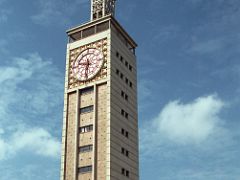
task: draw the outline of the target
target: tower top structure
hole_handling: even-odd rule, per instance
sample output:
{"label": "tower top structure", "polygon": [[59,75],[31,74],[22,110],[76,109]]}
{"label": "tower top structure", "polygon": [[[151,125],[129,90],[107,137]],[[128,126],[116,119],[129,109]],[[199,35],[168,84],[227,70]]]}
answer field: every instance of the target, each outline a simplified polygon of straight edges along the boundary
{"label": "tower top structure", "polygon": [[105,16],[110,15],[114,16],[115,14],[115,4],[116,0],[91,0],[91,21],[96,20]]}

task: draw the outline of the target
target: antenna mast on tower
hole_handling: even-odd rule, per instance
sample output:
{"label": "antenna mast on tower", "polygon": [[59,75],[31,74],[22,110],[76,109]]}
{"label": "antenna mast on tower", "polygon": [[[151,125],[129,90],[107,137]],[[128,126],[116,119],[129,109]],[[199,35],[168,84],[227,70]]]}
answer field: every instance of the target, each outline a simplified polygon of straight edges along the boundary
{"label": "antenna mast on tower", "polygon": [[114,16],[115,14],[115,4],[116,0],[91,0],[91,19],[92,21],[103,17],[109,15],[110,15]]}

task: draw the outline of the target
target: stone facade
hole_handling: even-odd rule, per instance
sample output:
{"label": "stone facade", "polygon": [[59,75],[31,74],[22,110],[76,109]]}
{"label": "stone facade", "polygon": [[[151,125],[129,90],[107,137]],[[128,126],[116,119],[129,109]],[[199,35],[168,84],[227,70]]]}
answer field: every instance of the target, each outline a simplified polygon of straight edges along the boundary
{"label": "stone facade", "polygon": [[66,160],[66,180],[71,180],[75,179],[75,165],[76,161],[75,156],[75,151],[76,151],[75,147],[76,141],[75,143],[76,135],[76,113],[77,107],[76,109],[77,103],[77,98],[76,100],[77,94],[76,92],[68,95],[68,100],[67,119],[67,128],[66,147],[66,155],[67,153]]}
{"label": "stone facade", "polygon": [[[109,16],[73,29],[68,31],[68,35],[71,40],[67,47],[66,77],[65,88],[64,113],[62,147],[61,180],[139,180],[138,143],[138,128],[137,105],[137,73],[135,51],[136,44],[117,22],[113,17]],[[79,54],[87,48],[95,48],[101,50],[104,55],[104,64],[100,72],[93,78],[87,81],[81,82],[75,79],[72,72],[72,64]],[[83,32],[89,29],[96,29],[95,33],[83,38]],[[99,24],[105,24],[105,29],[100,32],[96,31]]]}
{"label": "stone facade", "polygon": [[97,89],[97,114],[97,124],[96,122],[97,130],[96,128],[97,136],[96,140],[97,142],[97,146],[96,150],[97,154],[96,160],[97,160],[96,170],[97,174],[96,179],[106,179],[107,155],[107,143],[108,145],[107,138],[107,121],[108,123],[107,116],[107,86],[105,83],[104,85],[98,86]]}

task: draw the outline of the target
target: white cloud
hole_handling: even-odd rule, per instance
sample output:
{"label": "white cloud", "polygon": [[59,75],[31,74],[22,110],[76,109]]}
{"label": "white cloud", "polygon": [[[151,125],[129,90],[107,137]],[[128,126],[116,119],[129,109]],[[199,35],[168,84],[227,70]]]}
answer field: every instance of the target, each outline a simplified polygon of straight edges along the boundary
{"label": "white cloud", "polygon": [[30,54],[25,58],[14,58],[12,62],[6,66],[0,67],[0,87],[1,85],[0,94],[0,121],[5,119],[9,119],[9,114],[6,112],[19,110],[23,113],[36,114],[45,114],[50,112],[56,107],[60,105],[63,86],[63,79],[59,71],[54,66],[51,61],[44,61],[39,55],[35,53],[36,54]]}
{"label": "white cloud", "polygon": [[55,112],[61,107],[63,90],[63,75],[61,75],[58,69],[53,65],[51,61],[45,61],[36,53],[30,54],[23,58],[21,57],[14,58],[10,61],[5,63],[6,65],[0,67],[0,145],[0,160],[5,160],[12,157],[21,151],[29,151],[38,155],[50,157],[59,157],[60,142],[48,131],[55,126],[56,118]]}
{"label": "white cloud", "polygon": [[157,117],[149,121],[140,128],[140,135],[141,145],[140,147],[144,155],[148,156],[152,154],[152,149],[156,150],[155,152],[161,151],[165,148],[169,146],[187,145],[193,147],[200,147],[204,144],[210,144],[215,146],[219,146],[220,142],[222,142],[224,134],[226,135],[225,139],[231,139],[227,131],[223,126],[224,120],[220,119],[220,114],[224,108],[228,105],[220,99],[217,95],[210,95],[208,96],[203,96],[196,99],[191,102],[183,103],[178,100],[172,101],[165,105],[159,113]]}
{"label": "white cloud", "polygon": [[215,39],[213,39],[204,41],[196,42],[193,45],[190,49],[191,54],[192,53],[196,53],[205,54],[214,52],[222,50],[225,47],[226,43],[223,39],[219,38]]}
{"label": "white cloud", "polygon": [[219,99],[216,95],[209,95],[211,96],[202,97],[198,98],[192,102],[185,104],[178,101],[173,101],[168,103],[162,110],[157,118],[156,118],[154,123],[157,125],[159,136],[168,138],[170,140],[175,142],[184,144],[189,143],[200,143],[207,139],[211,135],[216,132],[220,125],[220,121],[219,114],[224,106],[224,102]]}
{"label": "white cloud", "polygon": [[59,141],[55,138],[48,132],[45,130],[41,128],[36,128],[28,130],[18,132],[14,134],[12,141],[12,145],[10,146],[14,147],[14,150],[28,149],[31,150],[37,154],[45,156],[55,157],[59,156],[60,152],[60,145]]}
{"label": "white cloud", "polygon": [[3,139],[2,140],[0,136],[0,160],[5,159],[6,155],[8,151],[8,145]]}
{"label": "white cloud", "polygon": [[14,133],[10,138],[6,138],[6,139],[0,137],[0,160],[4,160],[14,156],[15,155],[20,151],[24,150],[26,151],[30,151],[35,154],[44,156],[49,157],[58,157],[60,153],[60,144],[58,140],[50,135],[50,133],[45,130],[41,128],[37,128],[29,129],[25,128]]}

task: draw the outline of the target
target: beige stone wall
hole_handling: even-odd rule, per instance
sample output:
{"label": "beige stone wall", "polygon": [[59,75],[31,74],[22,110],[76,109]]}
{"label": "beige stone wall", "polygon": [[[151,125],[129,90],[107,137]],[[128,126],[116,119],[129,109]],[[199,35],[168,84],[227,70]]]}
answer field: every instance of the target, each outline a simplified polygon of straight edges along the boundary
{"label": "beige stone wall", "polygon": [[[92,178],[92,174],[90,173],[87,173],[83,174],[79,174],[78,176],[78,180],[91,180]],[[74,180],[75,180],[75,179],[74,178]]]}
{"label": "beige stone wall", "polygon": [[[81,167],[93,165],[93,151],[89,151],[91,152],[84,152],[82,153],[78,152],[78,167]],[[89,106],[94,105],[94,91],[91,92],[86,94],[81,94],[80,92],[79,103],[79,108],[83,108]],[[90,132],[82,133],[79,132],[78,147],[83,146],[89,145],[93,145],[93,131]],[[83,126],[93,125],[94,117],[94,111],[86,113],[80,114],[79,115],[79,127],[85,127]],[[78,176],[78,180],[91,180],[92,178],[92,172],[86,172],[88,173],[80,174],[79,172]],[[81,88],[80,91],[81,93]]]}
{"label": "beige stone wall", "polygon": [[67,118],[67,127],[66,154],[66,161],[65,180],[71,180],[75,179],[75,161],[76,163],[75,157],[76,145],[75,141],[76,137],[76,130],[75,132],[76,126],[76,114],[77,98],[77,94],[76,92],[68,95],[68,99]]}
{"label": "beige stone wall", "polygon": [[[101,179],[106,179],[106,133],[106,125],[107,117],[106,113],[107,105],[107,95],[106,91],[107,87],[106,83],[107,77],[107,73],[108,61],[109,57],[107,51],[108,47],[107,42],[106,36],[94,42],[89,42],[80,46],[77,46],[73,44],[69,44],[69,55],[67,59],[69,59],[69,66],[67,70],[68,72],[66,79],[68,79],[68,83],[67,95],[72,88],[78,92],[79,98],[76,93],[74,98],[70,95],[71,99],[66,103],[68,107],[67,116],[70,116],[67,120],[68,128],[72,129],[72,131],[66,131],[67,146],[65,154],[66,161],[64,166],[68,168],[65,173],[65,180],[91,180],[95,177],[100,180]],[[97,48],[103,51],[104,57],[105,62],[99,74],[93,79],[87,82],[77,82],[72,76],[71,67],[74,60],[81,51],[89,47],[93,48]],[[87,145],[92,145],[95,150],[88,152],[80,153],[78,149],[82,146],[86,146]],[[94,171],[81,174],[78,172],[80,167],[90,166],[92,165]],[[91,112],[80,114],[77,109],[80,109],[92,105],[94,106],[94,110]],[[80,133],[79,128],[89,125],[93,125],[93,131],[84,133]],[[81,89],[91,86],[95,87],[93,92],[81,94]],[[75,48],[71,48],[72,45]],[[102,85],[97,85],[100,83]],[[99,175],[101,178],[98,178]],[[73,104],[72,102],[76,102]],[[105,129],[104,131],[101,130]],[[99,171],[98,166],[100,169]]]}
{"label": "beige stone wall", "polygon": [[94,114],[92,113],[85,113],[87,114],[83,114],[79,116],[79,125],[82,126],[86,126],[90,124],[93,124],[93,120],[94,116],[93,118]]}
{"label": "beige stone wall", "polygon": [[[95,151],[88,152],[83,153],[79,153],[78,163],[78,167],[88,166],[91,165],[96,168],[95,171],[96,172],[81,174],[78,175],[78,180],[92,180],[92,174],[95,173],[98,180],[106,180],[106,164],[107,150],[106,152],[107,142],[106,140],[107,136],[107,83],[99,85],[96,85],[94,92],[83,95],[80,95],[80,103],[79,108],[80,108],[92,105],[96,105],[93,112],[85,113],[79,115],[79,127],[90,125],[96,125],[96,133],[94,131],[85,133],[79,133],[79,141],[78,139],[79,146],[91,145],[95,145]],[[94,133],[96,134],[95,141],[94,140]],[[94,158],[94,152],[95,152],[96,156]],[[96,98],[94,97],[96,92]],[[94,167],[93,170],[94,172]]]}
{"label": "beige stone wall", "polygon": [[[111,37],[111,71],[110,75],[111,79],[111,101],[111,138],[110,144],[111,149],[110,158],[110,162],[111,180],[138,180],[139,178],[138,138],[138,127],[137,104],[137,81],[136,60],[135,56],[119,38],[116,32],[112,30]],[[121,130],[122,128],[130,134],[128,138],[121,134]],[[124,176],[122,173],[122,167],[129,172],[129,177]],[[128,95],[128,100],[124,99],[121,95],[122,90]],[[129,114],[127,118],[120,114],[122,109]],[[129,151],[129,156],[124,155],[121,151],[122,148]],[[132,66],[132,70],[130,71],[128,66],[126,66],[126,62]],[[117,69],[119,70],[119,75],[115,74]],[[123,78],[119,78],[121,73],[123,74]],[[129,82],[132,82],[132,87],[130,87]],[[119,53],[119,57],[116,56],[117,51]],[[126,83],[126,78],[128,79],[128,83]]]}
{"label": "beige stone wall", "polygon": [[[85,133],[82,133],[78,136],[80,136],[79,141],[79,146],[84,146],[88,145],[93,144],[93,132],[89,132]],[[79,165],[83,166],[82,165],[81,162]]]}
{"label": "beige stone wall", "polygon": [[101,180],[105,180],[106,178],[106,168],[107,162],[106,164],[107,150],[107,84],[105,84],[97,86],[97,139],[97,167],[97,179]]}
{"label": "beige stone wall", "polygon": [[93,97],[94,99],[93,94],[93,92],[85,94],[84,94],[80,96],[80,108],[92,105],[94,104]]}

